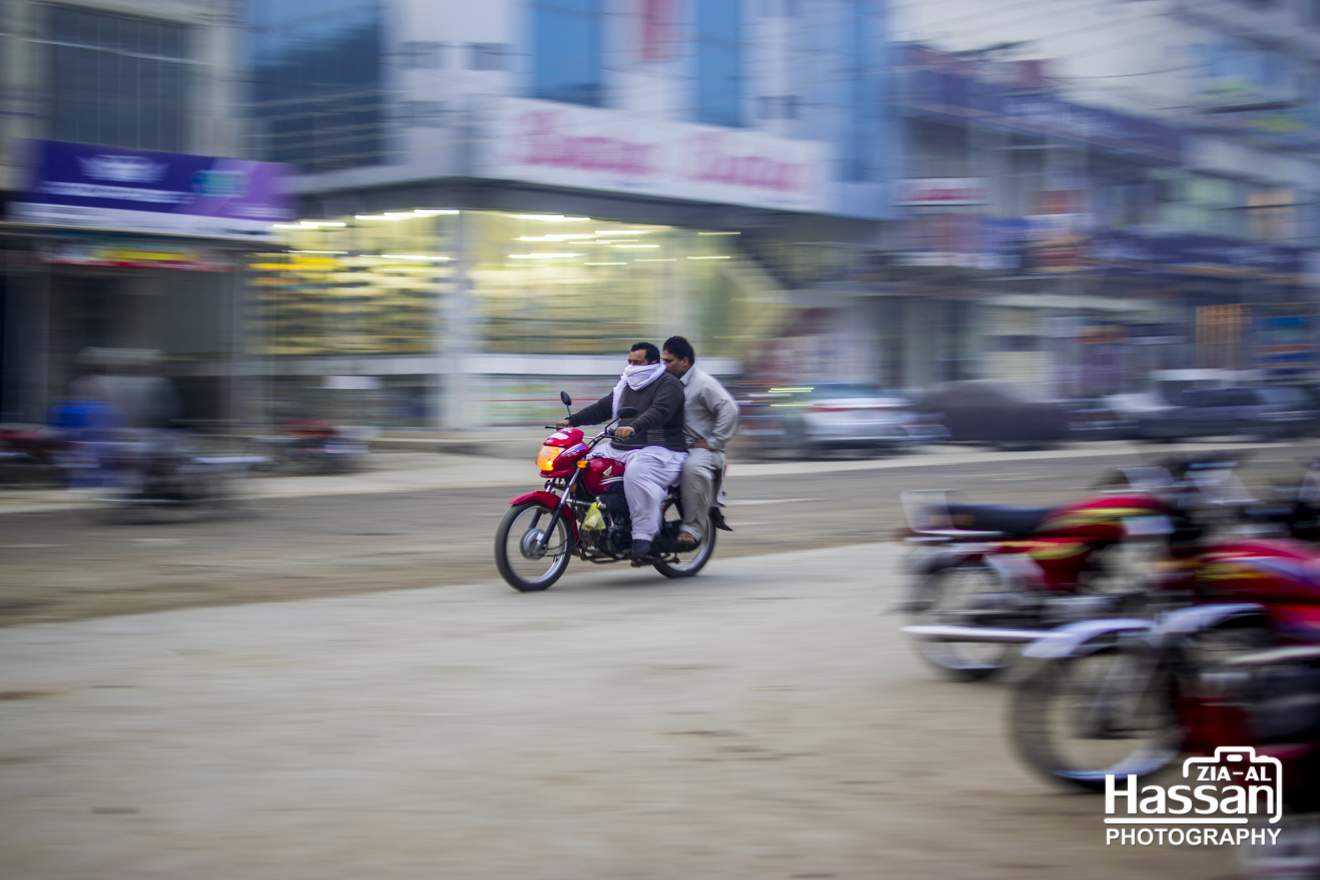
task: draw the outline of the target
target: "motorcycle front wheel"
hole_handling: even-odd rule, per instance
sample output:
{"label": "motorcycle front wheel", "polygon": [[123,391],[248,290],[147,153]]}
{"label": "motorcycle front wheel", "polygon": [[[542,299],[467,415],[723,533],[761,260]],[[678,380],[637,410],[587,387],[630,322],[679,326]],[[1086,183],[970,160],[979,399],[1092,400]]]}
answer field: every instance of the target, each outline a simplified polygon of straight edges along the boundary
{"label": "motorcycle front wheel", "polygon": [[564,517],[554,517],[554,510],[538,502],[528,502],[513,507],[504,515],[497,529],[494,546],[495,560],[500,574],[511,587],[520,592],[539,592],[549,588],[561,577],[568,566],[573,548],[573,539]]}
{"label": "motorcycle front wheel", "polygon": [[1182,740],[1174,709],[1173,682],[1170,669],[1153,654],[1111,642],[1094,646],[1073,656],[1042,661],[1017,684],[1009,706],[1012,741],[1025,764],[1065,785],[1095,792],[1104,790],[1106,777],[1133,774],[1142,777],[1158,773],[1178,757]]}

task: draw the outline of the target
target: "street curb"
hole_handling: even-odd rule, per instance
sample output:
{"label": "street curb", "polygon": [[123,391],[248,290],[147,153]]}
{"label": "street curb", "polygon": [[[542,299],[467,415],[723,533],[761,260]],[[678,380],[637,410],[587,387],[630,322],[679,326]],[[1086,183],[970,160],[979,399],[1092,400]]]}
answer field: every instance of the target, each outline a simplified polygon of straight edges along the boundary
{"label": "street curb", "polygon": [[[446,440],[442,459],[413,468],[378,467],[347,476],[255,477],[244,497],[249,500],[259,500],[433,491],[452,489],[534,487],[540,482],[529,456],[491,457],[478,455],[469,446],[460,453],[452,448],[460,442]],[[1297,444],[1223,443],[1188,444],[1180,446],[1135,446],[1125,441],[1100,441],[1083,446],[1060,449],[1010,452],[960,449],[907,454],[884,459],[766,462],[731,460],[729,470],[731,482],[743,477],[796,476],[871,471],[934,469],[969,465],[1083,459],[1159,458],[1180,453],[1233,452],[1247,454],[1262,450],[1298,448]],[[0,516],[73,510],[86,506],[61,489],[26,493],[27,498],[6,499],[0,491]],[[437,438],[419,438],[418,443],[437,443]],[[457,468],[457,475],[443,469]]]}

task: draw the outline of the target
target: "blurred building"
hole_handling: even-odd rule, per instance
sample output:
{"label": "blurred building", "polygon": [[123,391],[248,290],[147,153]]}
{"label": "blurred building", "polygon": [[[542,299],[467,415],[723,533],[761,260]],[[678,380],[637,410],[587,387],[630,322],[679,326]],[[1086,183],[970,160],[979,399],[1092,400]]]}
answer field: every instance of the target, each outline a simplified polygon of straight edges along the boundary
{"label": "blurred building", "polygon": [[888,8],[883,0],[490,0],[264,0],[247,6],[253,156],[296,165],[301,220],[282,229],[288,247],[255,260],[254,345],[278,406],[396,425],[520,424],[556,413],[559,387],[579,397],[604,393],[633,341],[684,333],[708,366],[761,381],[815,376],[875,380],[884,370],[888,298],[878,285],[830,283],[859,254],[876,248],[879,222],[891,216],[890,178],[898,147],[890,94]]}
{"label": "blurred building", "polygon": [[53,401],[66,394],[78,368],[78,353],[88,348],[155,349],[165,355],[164,366],[184,387],[189,417],[213,419],[235,414],[238,391],[235,381],[244,273],[252,243],[271,237],[270,222],[284,218],[276,168],[231,159],[240,149],[234,8],[213,0],[10,0],[0,5],[0,240],[5,265],[0,277],[0,419],[39,420]]}
{"label": "blurred building", "polygon": [[965,350],[988,375],[1033,383],[1058,394],[1096,393],[1136,384],[1152,366],[1252,367],[1281,378],[1309,374],[1316,366],[1316,259],[1320,222],[1320,4],[1310,0],[1041,0],[1007,5],[989,0],[956,0],[939,4],[906,4],[896,16],[895,33],[910,44],[902,66],[901,102],[909,122],[908,171],[919,194],[899,198],[913,210],[903,261],[922,266],[936,287],[960,287],[977,300],[978,332]]}

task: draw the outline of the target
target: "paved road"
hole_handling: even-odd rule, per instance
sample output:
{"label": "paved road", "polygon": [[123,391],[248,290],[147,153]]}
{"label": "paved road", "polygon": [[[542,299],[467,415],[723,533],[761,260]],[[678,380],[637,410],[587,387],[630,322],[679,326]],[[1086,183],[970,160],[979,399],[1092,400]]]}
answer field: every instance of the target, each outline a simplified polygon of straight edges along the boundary
{"label": "paved road", "polygon": [[[722,560],[698,580],[669,582],[632,571],[593,571],[541,595],[519,595],[492,581],[300,602],[272,603],[11,627],[0,631],[0,695],[4,700],[0,766],[0,876],[16,878],[349,880],[399,878],[1014,878],[1231,877],[1232,854],[1216,851],[1105,848],[1098,800],[1057,792],[1020,768],[1005,748],[1002,687],[938,683],[897,637],[895,549],[857,543],[844,548]],[[360,529],[403,528],[367,507]],[[266,531],[292,514],[276,509],[258,520]],[[763,505],[738,516],[765,518],[786,505]],[[791,485],[758,487],[786,498],[805,491]],[[878,500],[855,528],[874,531]],[[771,536],[800,514],[774,514]],[[409,501],[414,517],[428,503]]]}
{"label": "paved road", "polygon": [[[80,511],[67,508],[0,517],[0,625],[202,605],[311,597],[495,580],[491,551],[495,527],[516,487],[534,488],[527,463],[505,463],[488,468],[441,465],[345,478],[298,478],[265,485],[268,496],[254,500],[237,516],[220,520],[123,525],[91,524]],[[882,541],[903,524],[898,494],[905,489],[934,488],[964,489],[973,498],[1004,503],[1047,504],[1081,497],[1104,466],[1137,459],[1129,453],[1102,448],[1019,455],[958,453],[874,462],[854,461],[744,466],[736,463],[731,481],[733,535],[722,535],[712,574],[729,558],[792,550]],[[1281,446],[1257,451],[1247,477],[1257,480],[1284,473],[1309,454],[1306,448]],[[375,487],[371,494],[318,494],[339,487],[347,491]],[[580,563],[569,567],[569,583],[586,570]]]}

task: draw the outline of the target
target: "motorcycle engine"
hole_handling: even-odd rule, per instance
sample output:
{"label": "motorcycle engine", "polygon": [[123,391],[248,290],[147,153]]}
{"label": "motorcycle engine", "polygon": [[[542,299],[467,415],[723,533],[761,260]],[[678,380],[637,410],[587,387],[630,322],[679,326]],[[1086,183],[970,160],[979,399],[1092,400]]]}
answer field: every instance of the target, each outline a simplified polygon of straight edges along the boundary
{"label": "motorcycle engine", "polygon": [[607,526],[606,531],[601,540],[601,550],[614,555],[625,555],[631,550],[631,521],[626,499],[621,492],[611,492],[601,496],[601,502],[604,509]]}

